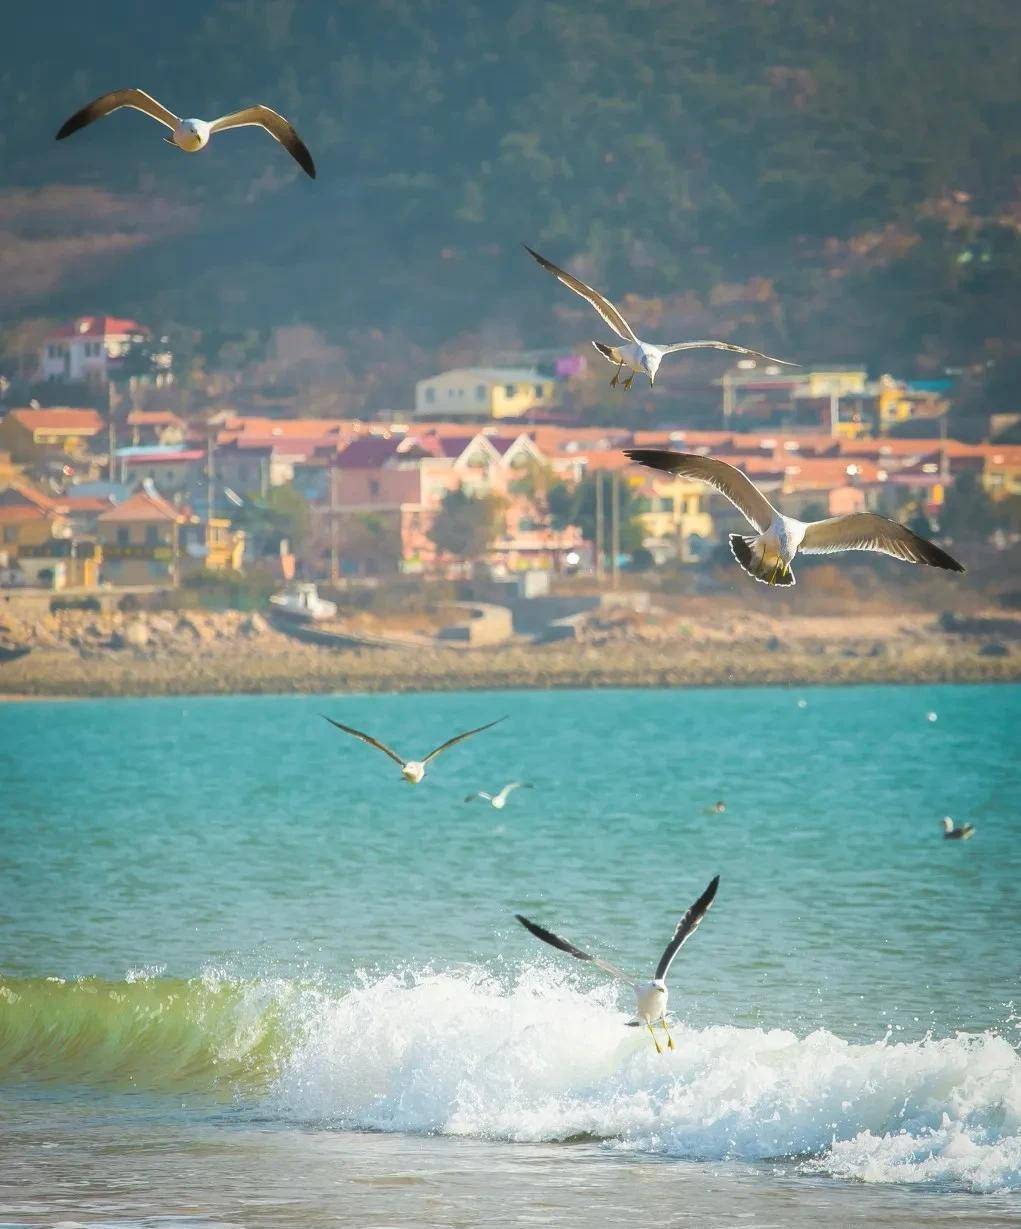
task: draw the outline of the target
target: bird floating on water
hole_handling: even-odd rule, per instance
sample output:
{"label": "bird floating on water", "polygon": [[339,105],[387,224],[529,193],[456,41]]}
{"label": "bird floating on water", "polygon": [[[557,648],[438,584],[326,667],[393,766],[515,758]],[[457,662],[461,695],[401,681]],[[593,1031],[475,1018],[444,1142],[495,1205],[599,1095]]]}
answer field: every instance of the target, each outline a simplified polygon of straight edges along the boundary
{"label": "bird floating on water", "polygon": [[651,981],[645,984],[631,977],[609,962],[588,954],[567,941],[519,914],[515,916],[520,923],[539,939],[583,961],[590,962],[608,974],[629,984],[635,991],[637,1020],[631,1023],[638,1028],[645,1023],[653,1039],[657,1052],[663,1052],[652,1025],[659,1022],[667,1038],[668,1048],[675,1049],[666,1021],[667,994],[666,977],[678,950],[698,927],[713,901],[720,881],[717,874],[694,904],[688,909],[678,923],[673,936],[663,952]]}
{"label": "bird floating on water", "polygon": [[959,827],[955,827],[953,819],[949,817],[944,817],[942,821],[944,839],[953,840],[965,840],[970,839],[973,835],[975,830],[973,824],[967,823]]}
{"label": "bird floating on water", "polygon": [[699,349],[716,349],[740,354],[784,365],[797,365],[736,344],[714,340],[689,341],[665,345],[660,345],[640,340],[618,309],[600,293],[540,255],[527,245],[523,245],[537,263],[590,304],[602,319],[626,344],[622,346],[610,346],[593,340],[593,345],[617,370],[610,382],[612,387],[617,387],[622,370],[626,367],[631,373],[623,382],[624,389],[630,389],[635,375],[645,372],[652,387],[663,357],[679,351]]}
{"label": "bird floating on water", "polygon": [[507,719],[503,717],[479,727],[460,733],[446,741],[432,751],[420,761],[404,759],[388,746],[370,735],[341,723],[324,715],[324,719],[337,728],[349,734],[386,754],[400,766],[402,777],[411,784],[419,784],[423,778],[428,764],[441,753],[452,746],[492,727]]}
{"label": "bird floating on water", "polygon": [[466,803],[479,799],[489,802],[494,809],[502,810],[506,804],[509,794],[518,788],[534,788],[530,783],[517,781],[513,781],[504,786],[495,796],[483,791],[478,791],[465,797]]}
{"label": "bird floating on water", "polygon": [[728,463],[702,455],[655,449],[624,449],[625,455],[637,463],[705,483],[726,497],[758,532],[756,536],[729,534],[730,548],[740,566],[758,581],[769,585],[788,586],[797,583],[790,565],[796,554],[827,554],[855,550],[882,552],[909,563],[924,564],[962,574],[966,569],[946,552],[899,523],[873,513],[853,513],[807,523],[781,514],[743,472]]}
{"label": "bird floating on water", "polygon": [[62,140],[88,125],[118,109],[129,108],[143,112],[171,130],[172,136],[164,139],[185,152],[194,153],[204,148],[214,133],[245,126],[262,127],[285,148],[311,178],[316,178],[316,169],[309,151],[289,121],[269,107],[261,105],[251,106],[210,121],[178,117],[141,89],[125,88],[101,95],[69,118],[58,131],[56,139]]}

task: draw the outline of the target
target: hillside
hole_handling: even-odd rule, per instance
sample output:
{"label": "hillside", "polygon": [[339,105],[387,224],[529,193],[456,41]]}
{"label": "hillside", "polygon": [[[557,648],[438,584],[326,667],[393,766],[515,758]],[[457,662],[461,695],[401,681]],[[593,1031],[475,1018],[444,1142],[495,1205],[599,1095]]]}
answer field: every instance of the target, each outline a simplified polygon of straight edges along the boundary
{"label": "hillside", "polygon": [[[598,335],[598,324],[542,278],[516,245],[523,239],[595,276],[659,334],[727,328],[749,343],[823,361],[865,356],[878,366],[925,370],[1013,353],[1021,344],[1015,304],[1020,286],[1021,109],[1016,88],[1021,16],[1014,0],[967,6],[956,0],[744,0],[740,3],[507,0],[451,6],[428,0],[386,0],[366,6],[315,0],[177,0],[173,6],[111,2],[99,26],[93,7],[61,2],[7,15],[0,91],[0,327],[17,319],[100,309],[135,315],[161,328],[188,323],[206,332],[214,351],[246,332],[307,323],[344,348],[352,372],[408,345],[427,353],[461,335],[458,352],[481,355]],[[291,116],[317,158],[320,178],[308,182],[265,134],[249,129],[220,138],[204,156],[189,158],[163,144],[155,124],[125,111],[59,145],[51,137],[65,116],[100,91],[140,84],[172,107],[209,117],[259,99]]]}

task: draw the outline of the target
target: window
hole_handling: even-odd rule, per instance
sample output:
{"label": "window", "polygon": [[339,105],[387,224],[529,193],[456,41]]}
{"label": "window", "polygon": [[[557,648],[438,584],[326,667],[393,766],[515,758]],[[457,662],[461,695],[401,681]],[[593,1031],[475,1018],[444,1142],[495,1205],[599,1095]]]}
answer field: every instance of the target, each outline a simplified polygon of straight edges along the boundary
{"label": "window", "polygon": [[130,540],[130,533],[128,527],[118,527],[117,532],[117,544],[123,546],[129,545]]}
{"label": "window", "polygon": [[17,526],[4,526],[3,541],[8,544],[15,544],[18,540],[18,533]]}
{"label": "window", "polygon": [[371,497],[377,497],[380,493],[380,482],[376,479],[369,479],[369,493]]}
{"label": "window", "polygon": [[84,348],[85,356],[88,358],[94,358],[99,356],[100,352],[100,344],[96,342],[86,342]]}
{"label": "window", "polygon": [[544,395],[544,389],[542,384],[534,384],[534,391],[536,399],[541,400]]}
{"label": "window", "polygon": [[480,383],[476,388],[476,399],[479,401],[484,401],[486,393],[486,386]]}
{"label": "window", "polygon": [[424,395],[426,403],[431,404],[435,403],[435,389],[432,387],[427,387]]}
{"label": "window", "polygon": [[159,528],[155,525],[147,525],[145,532],[145,544],[150,547],[158,545],[160,540],[159,535]]}
{"label": "window", "polygon": [[504,389],[506,397],[514,397],[516,394],[516,385],[512,384],[507,384]]}

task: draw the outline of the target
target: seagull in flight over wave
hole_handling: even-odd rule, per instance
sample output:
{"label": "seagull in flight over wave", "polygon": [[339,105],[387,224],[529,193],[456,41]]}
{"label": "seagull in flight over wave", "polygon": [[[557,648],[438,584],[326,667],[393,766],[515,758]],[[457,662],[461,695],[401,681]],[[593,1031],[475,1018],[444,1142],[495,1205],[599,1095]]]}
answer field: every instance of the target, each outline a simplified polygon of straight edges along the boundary
{"label": "seagull in flight over wave", "polygon": [[478,791],[467,796],[464,801],[467,803],[479,799],[489,802],[494,809],[502,810],[506,804],[509,794],[519,787],[530,789],[534,787],[530,783],[517,781],[513,781],[504,786],[495,796],[483,791]]}
{"label": "seagull in flight over wave", "polygon": [[141,111],[171,130],[172,136],[164,139],[185,152],[194,153],[204,148],[214,133],[245,126],[261,127],[283,146],[310,177],[316,178],[316,169],[309,151],[289,121],[268,106],[256,105],[207,121],[195,118],[180,118],[139,88],[127,88],[110,92],[100,96],[71,116],[58,131],[56,139],[62,140],[88,125],[118,109],[129,108]]}
{"label": "seagull in flight over wave", "polygon": [[635,374],[645,373],[653,386],[662,358],[678,351],[698,349],[716,349],[758,358],[768,362],[794,366],[799,365],[732,343],[714,340],[688,341],[665,345],[660,345],[640,340],[618,309],[600,293],[542,256],[526,245],[522,245],[540,266],[589,303],[603,320],[626,343],[621,346],[610,346],[593,340],[592,345],[618,370],[610,381],[612,388],[617,386],[623,369],[627,367],[631,373],[623,382],[624,389],[630,390]]}
{"label": "seagull in flight over wave", "polygon": [[412,785],[422,782],[428,764],[446,749],[492,727],[507,719],[502,717],[484,725],[458,734],[443,743],[432,751],[420,761],[412,760],[405,760],[385,744],[368,734],[323,715],[329,723],[344,732],[383,752],[400,766],[403,779]]}
{"label": "seagull in flight over wave", "polygon": [[743,472],[728,463],[702,455],[655,449],[624,449],[626,457],[648,467],[705,483],[726,497],[758,532],[752,536],[729,534],[730,548],[740,566],[756,580],[769,585],[788,586],[797,583],[790,565],[796,554],[826,554],[857,550],[867,550],[886,554],[909,563],[923,564],[963,574],[965,568],[948,553],[903,525],[874,513],[853,513],[813,522],[803,522],[781,514]]}
{"label": "seagull in flight over wave", "polygon": [[632,1026],[640,1027],[644,1022],[652,1036],[657,1052],[663,1052],[652,1025],[659,1022],[666,1035],[669,1050],[675,1047],[666,1022],[666,1011],[668,996],[666,977],[677,952],[699,925],[714,900],[719,882],[717,874],[694,904],[688,909],[678,923],[673,936],[663,952],[651,981],[645,984],[631,977],[609,962],[586,953],[569,942],[519,914],[515,916],[522,925],[542,941],[583,961],[589,962],[610,975],[629,984],[635,990],[637,1019]]}

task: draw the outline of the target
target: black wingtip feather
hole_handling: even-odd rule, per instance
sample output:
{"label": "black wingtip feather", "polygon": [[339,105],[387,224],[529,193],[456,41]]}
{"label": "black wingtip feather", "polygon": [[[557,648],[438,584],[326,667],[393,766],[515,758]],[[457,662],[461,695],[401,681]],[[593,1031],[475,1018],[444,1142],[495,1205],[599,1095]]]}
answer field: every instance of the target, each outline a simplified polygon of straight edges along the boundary
{"label": "black wingtip feather", "polygon": [[679,453],[671,450],[655,449],[623,449],[624,454],[633,462],[667,472],[674,472],[678,465],[684,458],[685,454]]}

